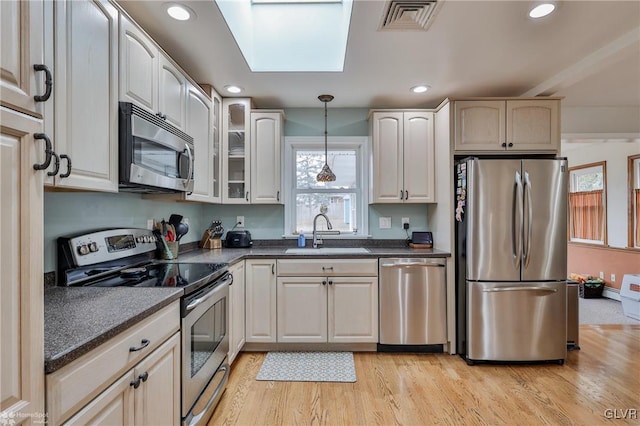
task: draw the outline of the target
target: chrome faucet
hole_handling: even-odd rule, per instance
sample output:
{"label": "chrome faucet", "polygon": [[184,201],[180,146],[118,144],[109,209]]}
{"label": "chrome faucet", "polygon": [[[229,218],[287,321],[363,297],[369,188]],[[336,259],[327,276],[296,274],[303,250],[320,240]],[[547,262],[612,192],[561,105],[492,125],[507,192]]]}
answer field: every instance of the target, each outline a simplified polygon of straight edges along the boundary
{"label": "chrome faucet", "polygon": [[[330,234],[334,235],[341,234],[339,230],[335,231],[331,231],[332,229],[332,225],[328,217],[323,213],[319,213],[314,217],[313,224],[313,248],[318,248],[319,245],[323,245],[323,239],[319,235],[325,234]],[[327,231],[323,231],[317,230],[317,218],[322,217],[326,220],[327,226]]]}

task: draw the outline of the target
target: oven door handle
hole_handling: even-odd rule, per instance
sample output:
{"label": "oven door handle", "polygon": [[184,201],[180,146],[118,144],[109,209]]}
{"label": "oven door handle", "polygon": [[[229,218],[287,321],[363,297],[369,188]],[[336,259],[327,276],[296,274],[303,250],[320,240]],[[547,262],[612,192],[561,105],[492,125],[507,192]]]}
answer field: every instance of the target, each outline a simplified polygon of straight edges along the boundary
{"label": "oven door handle", "polygon": [[230,365],[226,364],[221,365],[215,374],[224,373],[222,380],[220,381],[213,394],[202,411],[197,414],[193,414],[191,411],[183,423],[187,426],[193,426],[197,425],[200,420],[202,420],[203,416],[208,413],[213,405],[217,403],[221,395],[225,388],[228,381],[228,377],[230,372]]}
{"label": "oven door handle", "polygon": [[[202,297],[197,298],[187,304],[186,308],[186,312],[190,312],[198,306],[205,302],[212,297],[217,293],[215,288],[213,290],[207,293]],[[217,287],[218,288],[224,285],[231,285],[233,281],[233,275],[229,274],[220,283]]]}

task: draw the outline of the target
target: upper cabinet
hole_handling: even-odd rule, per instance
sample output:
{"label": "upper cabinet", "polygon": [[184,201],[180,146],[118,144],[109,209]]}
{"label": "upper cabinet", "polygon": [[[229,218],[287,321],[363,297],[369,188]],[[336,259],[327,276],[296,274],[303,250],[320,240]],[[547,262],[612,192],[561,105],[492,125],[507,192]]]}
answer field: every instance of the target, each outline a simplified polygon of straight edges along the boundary
{"label": "upper cabinet", "polygon": [[[34,116],[43,117],[43,102],[47,91],[44,81],[51,81],[51,67],[45,67],[43,56],[43,0],[37,1],[0,1],[0,26],[2,30],[0,75],[1,80],[0,91],[0,105]],[[48,90],[52,90],[50,82]]]}
{"label": "upper cabinet", "polygon": [[252,204],[281,204],[281,148],[283,137],[283,125],[284,111],[265,111],[253,110],[251,114],[251,190],[250,199]]}
{"label": "upper cabinet", "polygon": [[232,204],[250,204],[251,165],[250,124],[251,100],[246,98],[224,98],[222,103],[223,111],[222,141],[224,174],[223,179],[223,203]]}
{"label": "upper cabinet", "polygon": [[194,150],[197,154],[194,158],[194,166],[193,175],[194,185],[192,194],[186,195],[186,199],[194,201],[215,202],[220,200],[215,198],[214,187],[216,183],[213,175],[214,169],[214,162],[218,158],[214,152],[213,137],[214,126],[212,124],[213,119],[212,104],[210,99],[202,94],[203,93],[189,82],[187,92],[187,100],[186,111],[187,109],[186,133],[193,137],[194,143]]}
{"label": "upper cabinet", "polygon": [[186,114],[187,79],[183,73],[162,53],[153,40],[124,14],[122,14],[120,28],[120,100],[134,103],[145,108],[150,112],[164,119],[181,130],[185,130]]}
{"label": "upper cabinet", "polygon": [[45,128],[48,134],[53,134],[52,143],[56,154],[49,168],[47,184],[55,187],[114,192],[118,190],[118,29],[118,10],[107,0],[84,0],[53,3],[54,49],[46,49],[49,56],[53,50],[54,76],[54,111],[45,115]]}
{"label": "upper cabinet", "polygon": [[372,158],[372,196],[371,203],[435,203],[434,142],[433,113],[425,111],[374,111],[371,116]]}
{"label": "upper cabinet", "polygon": [[475,100],[454,100],[454,121],[455,125],[454,148],[457,153],[472,153],[489,151],[495,153],[507,153],[511,152],[526,153],[557,153],[560,145],[560,98],[548,98],[546,99],[507,99]]}

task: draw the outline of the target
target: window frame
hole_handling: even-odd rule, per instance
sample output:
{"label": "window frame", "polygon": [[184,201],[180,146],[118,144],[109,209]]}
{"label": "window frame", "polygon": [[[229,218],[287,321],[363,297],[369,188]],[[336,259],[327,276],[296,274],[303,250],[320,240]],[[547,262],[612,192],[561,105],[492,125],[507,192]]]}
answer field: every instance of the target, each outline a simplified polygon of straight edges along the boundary
{"label": "window frame", "polygon": [[640,239],[636,240],[636,230],[640,225],[635,219],[636,210],[640,208],[640,206],[635,206],[635,189],[640,187],[640,154],[628,156],[628,248],[635,250],[640,250]]}
{"label": "window frame", "polygon": [[[569,168],[568,206],[568,230],[567,234],[568,242],[608,247],[607,207],[607,182],[606,161],[592,163],[575,166]],[[570,194],[573,193],[586,192],[584,191],[573,191],[574,183],[574,173],[581,174],[577,171],[593,168],[602,166],[603,182],[602,194],[603,214],[603,222],[602,226],[603,240],[593,240],[577,238],[572,238],[572,226],[573,220],[570,199]]]}
{"label": "window frame", "polygon": [[[356,161],[358,189],[347,189],[348,192],[356,192],[357,202],[357,212],[358,234],[323,235],[323,239],[330,239],[369,238],[368,214],[369,186],[369,148],[368,137],[340,136],[327,137],[328,150],[354,149],[358,152]],[[296,168],[294,152],[298,149],[320,149],[324,152],[324,136],[286,136],[284,144],[284,179],[283,192],[284,214],[284,238],[294,238],[298,235],[295,227],[296,219],[296,187],[295,172]],[[345,190],[330,191],[322,190],[317,192],[345,192]],[[311,236],[311,230],[305,230],[305,236]]]}

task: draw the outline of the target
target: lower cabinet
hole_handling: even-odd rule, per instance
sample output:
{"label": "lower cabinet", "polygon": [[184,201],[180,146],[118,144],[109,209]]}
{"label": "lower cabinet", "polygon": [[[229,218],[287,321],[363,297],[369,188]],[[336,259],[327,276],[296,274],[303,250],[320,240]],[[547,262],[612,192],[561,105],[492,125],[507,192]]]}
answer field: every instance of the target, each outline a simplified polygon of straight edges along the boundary
{"label": "lower cabinet", "polygon": [[48,425],[95,425],[99,424],[118,425],[180,425],[180,377],[181,373],[180,326],[180,308],[177,300],[145,320],[63,367],[46,376],[46,393]]}
{"label": "lower cabinet", "polygon": [[99,395],[80,411],[64,424],[69,425],[96,425],[100,424],[111,425],[178,425],[180,417],[179,408],[180,395],[179,391],[180,371],[180,334],[176,334],[165,343]]}
{"label": "lower cabinet", "polygon": [[245,261],[246,307],[246,342],[254,342],[267,343],[276,342],[276,260],[272,259],[250,259]]}
{"label": "lower cabinet", "polygon": [[245,342],[245,262],[241,261],[229,267],[229,271],[233,276],[233,282],[230,288],[229,317],[229,345],[228,362],[230,366],[243,347]]}
{"label": "lower cabinet", "polygon": [[[282,260],[277,263],[281,275],[277,280],[277,342],[282,343],[290,342],[303,343],[374,343],[378,341],[378,292],[377,261],[369,260],[343,260],[328,259],[324,260],[305,260],[304,264],[297,260]],[[335,276],[341,272],[347,275],[354,275],[358,273],[369,276]]]}

